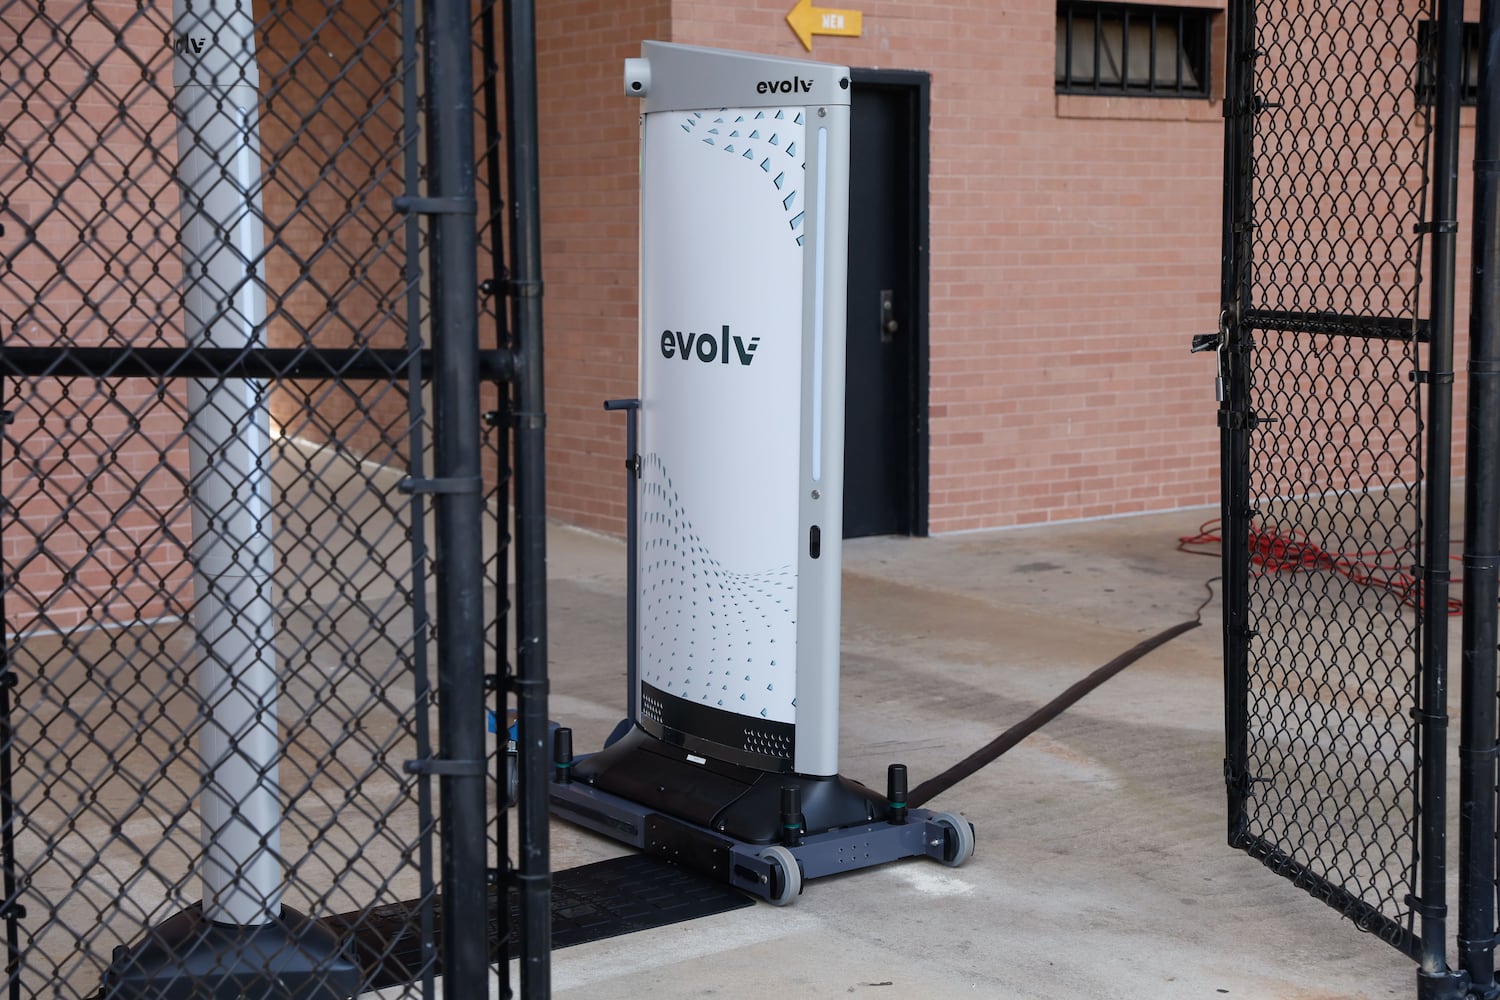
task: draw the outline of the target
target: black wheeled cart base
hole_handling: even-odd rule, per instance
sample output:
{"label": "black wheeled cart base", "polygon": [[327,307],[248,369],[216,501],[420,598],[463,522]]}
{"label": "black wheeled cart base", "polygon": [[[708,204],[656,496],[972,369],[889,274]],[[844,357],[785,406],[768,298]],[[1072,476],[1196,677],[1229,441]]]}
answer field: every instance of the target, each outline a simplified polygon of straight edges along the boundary
{"label": "black wheeled cart base", "polygon": [[887,796],[840,776],[825,777],[763,771],[698,756],[633,727],[599,753],[573,758],[570,731],[558,728],[554,734],[554,781],[549,787],[551,810],[556,816],[691,869],[725,880],[732,886],[780,906],[795,901],[806,880],[869,867],[909,857],[929,857],[955,868],[969,859],[975,846],[972,826],[959,815],[905,808],[906,768],[892,764]]}

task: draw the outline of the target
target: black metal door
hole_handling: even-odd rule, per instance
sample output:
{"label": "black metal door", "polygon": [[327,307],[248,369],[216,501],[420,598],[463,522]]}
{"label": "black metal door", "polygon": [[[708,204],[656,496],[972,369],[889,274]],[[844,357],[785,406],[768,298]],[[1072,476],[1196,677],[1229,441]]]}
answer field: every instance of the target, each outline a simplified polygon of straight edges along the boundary
{"label": "black metal door", "polygon": [[925,458],[926,352],[926,73],[854,71],[851,116],[850,245],[848,280],[844,535],[923,534],[926,528],[926,462]]}

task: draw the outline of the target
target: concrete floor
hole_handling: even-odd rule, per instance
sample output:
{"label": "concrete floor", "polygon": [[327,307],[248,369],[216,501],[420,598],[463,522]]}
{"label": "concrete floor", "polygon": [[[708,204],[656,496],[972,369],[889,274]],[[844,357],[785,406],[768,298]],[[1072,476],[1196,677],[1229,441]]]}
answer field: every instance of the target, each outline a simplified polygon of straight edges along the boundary
{"label": "concrete floor", "polygon": [[[976,828],[977,856],[957,870],[919,859],[807,883],[803,896],[786,909],[764,905],[553,953],[553,995],[563,998],[949,997],[1310,1000],[1414,997],[1414,963],[1225,843],[1220,614],[1216,587],[1198,628],[1148,655],[985,770],[928,804],[966,815]],[[1193,616],[1219,563],[1176,550],[1215,511],[1198,511],[929,539],[868,538],[845,545],[842,773],[880,789],[889,762],[906,763],[914,786],[977,748],[1095,668],[1147,637]],[[140,633],[94,633],[76,656],[51,660],[60,638],[34,640],[26,740],[48,739],[23,775],[29,824],[20,837],[38,917],[28,926],[31,981],[93,989],[112,943],[125,943],[198,892],[186,872],[198,835],[190,816],[167,831],[153,816],[178,816],[194,783],[191,755],[172,765],[188,777],[152,788],[148,811],[107,749],[134,730],[109,698],[73,698],[73,673],[122,661],[121,681],[181,660],[151,650],[187,640],[165,624]],[[294,905],[315,913],[339,912],[379,898],[416,896],[407,850],[412,824],[373,820],[405,800],[393,763],[412,756],[385,698],[410,688],[399,658],[357,627],[386,606],[377,582],[363,588],[359,615],[312,591],[288,626],[280,656],[297,667],[283,720],[300,719],[282,778],[306,783],[282,829]],[[626,555],[621,541],[556,526],[549,534],[551,717],[574,728],[578,751],[597,749],[623,713]],[[80,821],[69,822],[42,752],[67,753],[76,774],[103,774]],[[621,846],[557,821],[551,831],[554,869],[623,854]],[[302,532],[312,541],[283,561],[314,582],[319,561],[363,566],[318,532]],[[106,837],[106,826],[122,815],[157,825]],[[170,747],[141,746],[141,769],[150,774]],[[43,727],[51,705],[71,706],[67,725]],[[117,847],[156,844],[149,864]],[[76,929],[89,928],[89,956],[77,959]],[[158,692],[167,682],[154,676],[130,683]],[[174,714],[163,704],[164,720],[192,719],[191,705]],[[417,988],[387,991],[389,998],[421,996]],[[100,844],[114,852],[89,863]]]}
{"label": "concrete floor", "polygon": [[[1216,511],[1195,511],[936,538],[864,538],[844,546],[842,774],[882,790],[887,763],[905,763],[914,786],[948,768],[1115,655],[1203,610],[1203,625],[1148,655],[988,768],[931,802],[928,807],[965,814],[977,830],[977,856],[960,869],[918,859],[807,883],[799,901],[782,909],[764,905],[552,953],[553,996],[580,1000],[799,997],[985,997],[989,999],[1177,999],[1350,1000],[1416,996],[1414,963],[1224,843],[1223,708],[1219,588],[1205,589],[1219,561],[1179,552],[1177,543]],[[625,554],[622,542],[563,527],[549,531],[550,716],[573,728],[577,751],[596,750],[618,720],[624,704]],[[374,741],[396,724],[377,714],[337,744],[346,769],[284,765],[310,783],[281,837],[291,856],[309,855],[297,885],[327,886],[322,861],[344,861],[357,874],[320,897],[292,901],[318,914],[356,908],[382,878],[392,899],[416,896],[413,873],[398,870],[403,841],[363,828],[338,828],[338,844],[317,831],[354,785],[372,803],[398,800],[401,778],[370,759],[404,760],[409,748]],[[97,934],[91,950],[102,956],[181,904],[197,883],[156,885],[135,855],[75,872],[63,847],[105,843],[92,812],[75,830],[58,819],[53,861],[32,879],[40,912],[58,906],[30,947],[65,962],[77,948],[68,928],[93,927],[112,900],[127,900],[130,912]],[[342,666],[353,653],[329,639],[303,650],[296,637],[322,633],[317,621],[297,619],[285,656],[301,653],[295,704],[313,706],[296,739],[340,731],[336,708],[368,706],[373,678]],[[557,821],[552,828],[553,869],[624,854],[622,847]],[[99,736],[86,748],[97,757],[126,720],[101,699],[99,726],[62,727]],[[47,965],[38,957],[35,976],[93,987],[99,970]],[[99,632],[82,664],[129,656],[118,639]],[[42,855],[43,809],[23,835],[24,856]],[[137,793],[111,784],[98,798],[128,805]],[[66,701],[66,677],[50,668],[47,691]],[[360,646],[368,670],[398,658]],[[190,821],[171,837],[196,843]],[[167,835],[151,827],[137,838],[154,843]],[[420,997],[420,990],[394,990],[388,997]]]}
{"label": "concrete floor", "polygon": [[[977,856],[958,870],[920,859],[808,883],[796,904],[780,909],[766,905],[556,952],[552,964],[554,995],[570,999],[727,997],[1246,998],[1294,1000],[1414,997],[1415,964],[1225,843],[1220,608],[1217,586],[1203,613],[1204,626],[1151,653],[997,762],[928,805],[965,814],[977,829]],[[928,539],[868,538],[845,544],[842,773],[880,789],[888,762],[904,762],[914,786],[986,742],[1079,678],[1149,635],[1194,616],[1219,563],[1177,551],[1177,540],[1216,512],[1197,511]],[[615,540],[558,528],[549,542],[552,717],[573,727],[579,752],[597,748],[622,713],[625,549]],[[618,846],[560,822],[553,823],[553,866],[562,868],[622,853]]]}

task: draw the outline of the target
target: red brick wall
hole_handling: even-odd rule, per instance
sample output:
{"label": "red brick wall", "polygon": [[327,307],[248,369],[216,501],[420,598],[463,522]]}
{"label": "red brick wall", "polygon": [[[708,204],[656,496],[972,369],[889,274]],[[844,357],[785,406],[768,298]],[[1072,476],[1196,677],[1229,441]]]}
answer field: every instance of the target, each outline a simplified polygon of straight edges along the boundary
{"label": "red brick wall", "polygon": [[[256,11],[262,34],[257,48],[264,104],[260,128],[264,165],[263,211],[266,221],[269,340],[272,347],[402,348],[406,338],[404,217],[392,204],[403,191],[400,5],[387,0],[257,0]],[[371,461],[400,464],[406,453],[407,408],[404,387],[372,382],[333,383],[300,380],[279,385],[271,399],[272,415],[289,436],[333,442]]]}
{"label": "red brick wall", "polygon": [[[860,39],[817,38],[813,57],[856,66],[923,70],[931,74],[931,529],[939,532],[1210,504],[1218,495],[1212,360],[1187,354],[1190,335],[1213,329],[1218,299],[1221,121],[1219,103],[1062,97],[1053,93],[1054,5],[871,3]],[[0,27],[0,76],[11,89],[0,91],[0,182],[9,250],[19,232],[36,234],[0,282],[0,317],[7,340],[46,343],[63,334],[79,342],[177,338],[176,195],[169,175],[175,150],[163,13],[141,15],[133,3],[103,0],[58,28],[9,18]],[[601,400],[636,392],[637,103],[621,93],[621,64],[646,38],[723,46],[797,57],[807,55],[783,21],[791,0],[663,0],[627,5],[596,0],[548,0],[538,24],[551,513],[588,527],[622,529],[622,417],[602,412]],[[278,89],[263,138],[275,155],[265,211],[291,250],[337,242],[303,273],[295,253],[277,251],[270,264],[276,342],[399,344],[387,294],[399,281],[389,202],[396,176],[370,176],[394,137],[399,118],[366,65],[351,63],[362,43],[390,65],[394,25],[371,4],[347,4],[325,17],[323,3],[299,0],[276,9],[307,18],[266,40],[266,76]],[[304,402],[277,405],[281,419],[312,421],[294,431],[338,438],[389,456],[405,405],[389,393],[374,424],[358,424],[356,399],[331,399],[310,385]],[[186,465],[179,439],[156,426],[103,455],[109,462]],[[131,533],[143,530],[118,511],[128,489],[110,476],[92,478],[87,503]],[[182,483],[158,478],[137,502],[180,524]],[[27,524],[49,524],[44,506],[59,496],[35,489],[24,502],[13,477],[3,487]],[[1458,366],[1462,373],[1469,238],[1467,198],[1461,206]],[[39,448],[56,429],[23,412],[11,434]],[[143,556],[180,580],[180,551],[166,541]],[[131,386],[115,398],[87,404],[102,414],[139,406],[144,390]],[[129,265],[101,286],[106,248],[130,247]],[[72,526],[46,536],[48,550],[88,550]],[[127,25],[128,48],[149,54],[144,75],[108,26]],[[299,181],[325,176],[309,204],[298,203]],[[66,128],[60,116],[75,89],[80,116]],[[290,76],[277,66],[304,48],[309,55]],[[39,89],[45,95],[22,114],[17,95]],[[131,127],[116,122],[120,94],[129,99]],[[1461,438],[1465,386],[1460,373],[1455,398]],[[346,147],[339,140],[359,121],[363,138]],[[162,590],[155,579],[128,584],[143,593]],[[95,232],[89,222],[102,211],[114,221]],[[1473,156],[1469,127],[1460,164]],[[130,616],[163,610],[144,602]]]}
{"label": "red brick wall", "polygon": [[[1098,98],[1054,94],[1055,4],[935,3],[863,2],[864,35],[857,39],[816,38],[812,58],[854,66],[923,70],[931,74],[930,527],[936,533],[1212,504],[1219,493],[1212,357],[1188,355],[1190,337],[1216,328],[1219,296],[1222,122],[1219,102]],[[543,157],[547,286],[550,505],[554,516],[604,530],[621,530],[618,420],[599,413],[599,400],[635,390],[636,104],[619,94],[620,62],[648,38],[807,58],[785,21],[791,0],[682,0],[631,15],[596,2],[546,6],[542,30]],[[1460,207],[1459,360],[1462,364],[1467,297],[1468,197]],[[1216,32],[1214,87],[1222,87],[1223,18]],[[1459,384],[1454,400],[1461,439],[1465,393]],[[1470,162],[1471,128],[1459,162]]]}
{"label": "red brick wall", "polygon": [[[183,336],[175,116],[171,109],[170,6],[102,0],[85,8],[13,3],[0,28],[0,224],[5,226],[0,275],[0,334],[11,345],[181,345]],[[279,0],[256,5],[265,32],[258,45],[267,110],[262,122],[269,334],[274,346],[400,346],[404,339],[402,224],[391,202],[400,191],[400,93],[391,86],[400,62],[399,8],[380,2],[328,4],[320,0]],[[84,621],[123,621],[182,613],[192,603],[183,545],[188,537],[184,383],[172,383],[161,393],[147,380],[6,380],[4,406],[15,413],[3,444],[5,562],[18,581],[5,609],[8,627],[70,628]],[[330,441],[387,462],[405,449],[405,396],[393,387],[299,382],[273,392],[273,412],[289,434]]]}
{"label": "red brick wall", "polygon": [[[142,12],[134,3],[104,0],[86,9],[14,4],[0,25],[0,224],[6,228],[0,253],[0,334],[9,345],[180,344],[180,256],[176,245],[175,122],[169,108],[170,54],[165,44],[171,13]],[[178,392],[160,397],[144,382],[6,380],[3,406],[14,414],[3,441],[5,508],[0,514],[7,571],[16,575],[6,603],[5,628],[70,628],[83,619],[82,605],[96,606],[95,620],[124,622],[182,611],[186,576],[181,539],[187,538],[184,483],[171,471],[187,467]]]}
{"label": "red brick wall", "polygon": [[[938,532],[1209,504],[1217,490],[1212,363],[1187,351],[1191,335],[1214,328],[1218,298],[1222,125],[1218,103],[1060,98],[1053,91],[1054,5],[872,3],[865,3],[863,38],[816,38],[813,58],[855,66],[925,70],[931,75],[931,425],[930,527]],[[634,392],[636,105],[619,92],[620,61],[648,37],[797,57],[808,56],[784,21],[790,1],[673,3],[669,31],[659,20],[617,25],[607,46],[545,50],[543,98],[585,109],[586,135],[562,142],[560,121],[543,135],[548,288],[550,497],[554,515],[608,530],[619,530],[618,433],[598,411],[600,398]]]}
{"label": "red brick wall", "polygon": [[636,307],[638,200],[638,102],[623,96],[623,59],[638,55],[642,39],[672,40],[669,0],[625,4],[603,0],[551,0],[539,8],[538,39],[540,146],[548,425],[547,430],[549,507],[551,515],[597,528],[624,530],[623,417],[602,411],[603,400],[636,394]]}

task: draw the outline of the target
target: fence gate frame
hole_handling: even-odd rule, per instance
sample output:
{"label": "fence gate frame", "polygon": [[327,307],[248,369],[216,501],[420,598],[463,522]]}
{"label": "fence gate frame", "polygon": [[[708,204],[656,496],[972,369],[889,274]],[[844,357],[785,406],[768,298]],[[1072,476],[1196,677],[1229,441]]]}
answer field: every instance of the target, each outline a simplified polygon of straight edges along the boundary
{"label": "fence gate frame", "polygon": [[[409,616],[416,754],[395,767],[412,777],[419,826],[411,846],[423,893],[378,931],[375,953],[383,962],[398,935],[417,942],[420,958],[407,967],[410,995],[434,996],[436,975],[452,997],[511,996],[510,958],[520,958],[521,993],[530,998],[550,995],[550,866],[548,844],[546,549],[541,257],[534,0],[397,0],[377,14],[400,43],[393,76],[383,82],[399,92],[399,154],[383,165],[405,190],[378,209],[405,218],[391,230],[405,260],[389,315],[405,317],[406,347],[266,346],[263,330],[238,347],[189,341],[180,346],[34,343],[0,330],[0,386],[140,380],[164,397],[177,379],[210,385],[390,383],[406,394],[408,466],[398,488],[409,516],[410,596],[402,614]],[[4,923],[6,997],[22,1000],[40,973],[27,967],[29,928],[47,914],[26,913],[34,894],[25,811],[36,803],[16,786],[27,751],[26,690],[8,631],[0,641],[0,915]],[[153,948],[173,968],[185,952],[213,944],[202,932],[177,941],[159,925],[140,927],[140,949],[118,948],[95,997],[112,1000],[148,995],[113,978],[116,966],[130,973]],[[247,926],[228,931],[225,966],[174,983],[170,997],[217,996],[226,982],[279,983],[270,961],[250,969]],[[158,0],[121,25],[99,15],[115,49],[127,49],[126,33],[171,24],[165,48],[206,44],[181,28],[213,0]],[[33,0],[0,0],[0,9],[85,69],[85,86],[99,83],[101,56],[73,52],[71,38]],[[0,109],[34,103],[0,128],[79,113],[75,103],[35,93],[23,72],[0,89]],[[506,819],[510,791],[504,734],[510,711],[517,720],[519,843],[510,845]],[[138,62],[148,98],[161,97],[160,54]],[[0,566],[0,613],[20,581],[9,564]],[[354,955],[360,926],[332,924],[345,955]],[[262,260],[241,260],[242,286],[264,285]],[[333,977],[298,989],[295,997],[333,997]],[[482,552],[487,502],[494,508],[496,551]],[[481,316],[487,311],[497,332],[494,347],[480,348]],[[244,133],[259,129],[258,97],[250,96]],[[485,707],[493,713],[499,750],[487,750]],[[0,464],[17,458],[9,431],[0,436]],[[7,214],[5,172],[0,168],[0,223],[22,217]],[[424,435],[423,384],[431,389],[431,435]],[[437,706],[436,749],[428,739],[427,704]],[[0,397],[0,422],[13,424],[15,400]],[[272,0],[265,23],[288,15],[291,6]],[[6,497],[0,499],[0,525],[17,524]],[[513,545],[516,599],[512,608],[507,554]],[[184,275],[167,297],[188,295],[193,278]],[[434,669],[429,676],[425,648],[430,629],[435,641]],[[19,56],[21,68],[44,77],[48,67]],[[515,663],[510,660],[507,617],[514,610]],[[46,985],[84,991],[87,985],[54,978]],[[437,592],[430,615],[425,594],[429,574]],[[246,211],[248,231],[267,221]],[[41,245],[30,225],[22,245]],[[227,43],[209,27],[208,47]],[[109,323],[97,309],[82,322]],[[424,521],[435,526],[429,555]],[[499,404],[485,412],[485,391]],[[235,305],[220,303],[218,321]]]}
{"label": "fence gate frame", "polygon": [[[1315,231],[1297,212],[1298,188],[1276,169],[1307,164],[1308,114],[1261,89],[1293,76],[1310,47],[1341,44],[1331,33],[1303,43],[1276,36],[1293,17],[1275,0],[1231,0],[1227,9],[1225,184],[1220,331],[1198,343],[1219,353],[1228,840],[1418,962],[1417,995],[1425,1000],[1494,1000],[1500,993],[1495,977],[1496,575],[1500,562],[1500,351],[1495,326],[1500,257],[1497,253],[1500,80],[1494,79],[1500,32],[1493,0],[1483,2],[1476,177],[1463,596],[1464,651],[1460,759],[1458,964],[1449,966],[1447,921],[1448,649],[1455,261],[1458,233],[1458,113],[1463,72],[1463,4],[1456,0],[1373,11],[1371,19],[1398,18],[1418,50],[1402,96],[1412,113],[1400,126],[1425,128],[1423,141],[1404,150],[1425,159],[1413,204],[1417,225],[1405,258],[1381,261],[1375,248],[1355,292],[1327,294],[1297,251],[1336,257],[1325,244],[1289,246],[1288,237]],[[1400,565],[1358,566],[1359,585],[1387,588],[1372,601],[1405,602],[1411,629],[1363,679],[1396,662],[1411,664],[1386,720],[1412,719],[1388,765],[1410,760],[1394,809],[1405,828],[1390,835],[1408,858],[1400,883],[1372,902],[1370,886],[1353,882],[1311,838],[1351,815],[1316,802],[1316,779],[1340,780],[1347,770],[1299,771],[1274,749],[1277,742],[1308,751],[1321,739],[1337,744],[1343,722],[1333,690],[1319,689],[1299,704],[1314,669],[1338,670],[1330,656],[1297,659],[1350,605],[1299,604],[1295,614],[1271,605],[1295,591],[1264,582],[1279,571],[1332,577],[1352,554],[1327,551],[1329,509],[1341,483],[1304,480],[1300,499],[1266,486],[1298,481],[1283,471],[1314,450],[1286,422],[1327,416],[1307,374],[1325,359],[1305,342],[1352,343],[1357,338],[1386,346],[1349,354],[1411,362],[1407,371],[1388,363],[1385,375],[1412,381],[1409,405],[1381,412],[1388,433],[1415,426],[1405,453],[1386,457],[1377,491],[1418,496],[1404,515],[1410,536],[1393,552]],[[1366,300],[1391,305],[1379,282],[1400,286],[1404,276],[1407,297],[1400,306],[1354,314],[1336,307],[1372,289]],[[1393,388],[1336,381],[1349,395],[1333,402],[1335,432],[1338,416]],[[1294,95],[1331,103],[1332,81]],[[1278,359],[1292,370],[1290,393],[1276,384]],[[1276,518],[1287,511],[1308,518],[1282,531]],[[1279,802],[1286,815],[1260,815],[1264,800]],[[1384,218],[1361,232],[1376,244]],[[1337,147],[1338,157],[1357,162],[1360,150]],[[1425,281],[1429,312],[1422,318],[1418,298]],[[1366,50],[1355,73],[1380,60]],[[1398,197],[1375,202],[1394,215]],[[1395,476],[1404,461],[1414,477]]]}

